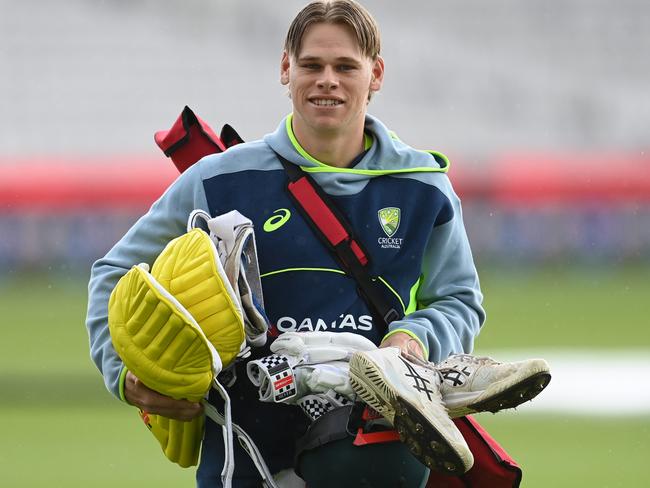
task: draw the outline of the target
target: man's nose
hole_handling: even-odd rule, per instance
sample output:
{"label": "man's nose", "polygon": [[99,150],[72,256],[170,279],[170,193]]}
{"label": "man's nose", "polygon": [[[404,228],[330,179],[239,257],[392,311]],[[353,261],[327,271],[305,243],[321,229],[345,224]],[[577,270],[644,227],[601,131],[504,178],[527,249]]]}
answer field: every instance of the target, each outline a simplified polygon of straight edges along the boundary
{"label": "man's nose", "polygon": [[336,75],[336,71],[330,66],[326,66],[323,70],[317,82],[318,87],[324,89],[333,89],[337,87],[339,83]]}

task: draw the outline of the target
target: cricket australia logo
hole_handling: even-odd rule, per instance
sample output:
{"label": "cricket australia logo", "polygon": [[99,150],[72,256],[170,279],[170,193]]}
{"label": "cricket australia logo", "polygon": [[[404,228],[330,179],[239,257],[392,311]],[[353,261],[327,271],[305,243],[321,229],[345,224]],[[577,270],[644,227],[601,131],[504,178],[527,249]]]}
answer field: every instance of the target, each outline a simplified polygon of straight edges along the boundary
{"label": "cricket australia logo", "polygon": [[396,207],[386,207],[378,211],[378,216],[380,224],[385,233],[388,238],[392,237],[397,231],[399,227],[400,223],[400,218],[401,210]]}
{"label": "cricket australia logo", "polygon": [[383,248],[389,248],[400,249],[403,239],[394,237],[400,226],[401,212],[400,208],[394,207],[388,207],[378,210],[378,219],[382,229],[387,237],[378,237],[378,244]]}

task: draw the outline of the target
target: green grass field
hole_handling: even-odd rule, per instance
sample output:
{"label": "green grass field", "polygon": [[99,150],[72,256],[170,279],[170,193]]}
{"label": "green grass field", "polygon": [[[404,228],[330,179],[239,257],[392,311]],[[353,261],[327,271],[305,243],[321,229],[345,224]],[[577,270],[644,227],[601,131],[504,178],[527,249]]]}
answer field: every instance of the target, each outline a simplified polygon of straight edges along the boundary
{"label": "green grass field", "polygon": [[[0,373],[0,487],[140,487],[145,486],[166,487],[193,486],[193,472],[168,463],[132,408],[122,405],[104,390],[101,378],[90,361],[84,324],[86,291],[82,278],[39,276],[0,279],[0,307],[2,311]],[[644,348],[650,351],[650,269],[637,269],[584,272],[573,270],[511,274],[495,270],[483,271],[482,280],[489,320],[478,341],[477,351],[508,348],[600,348],[606,361],[607,348]],[[647,487],[650,470],[650,415],[639,417],[596,417],[504,414],[480,416],[480,420],[524,468],[523,487]]]}

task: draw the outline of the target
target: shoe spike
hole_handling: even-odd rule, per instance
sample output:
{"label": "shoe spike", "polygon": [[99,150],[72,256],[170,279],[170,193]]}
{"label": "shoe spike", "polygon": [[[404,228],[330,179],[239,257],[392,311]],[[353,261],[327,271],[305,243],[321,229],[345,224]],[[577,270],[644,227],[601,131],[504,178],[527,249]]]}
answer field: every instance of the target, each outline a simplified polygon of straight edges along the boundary
{"label": "shoe spike", "polygon": [[456,465],[450,462],[445,462],[444,465],[445,469],[450,472],[454,472],[456,469]]}

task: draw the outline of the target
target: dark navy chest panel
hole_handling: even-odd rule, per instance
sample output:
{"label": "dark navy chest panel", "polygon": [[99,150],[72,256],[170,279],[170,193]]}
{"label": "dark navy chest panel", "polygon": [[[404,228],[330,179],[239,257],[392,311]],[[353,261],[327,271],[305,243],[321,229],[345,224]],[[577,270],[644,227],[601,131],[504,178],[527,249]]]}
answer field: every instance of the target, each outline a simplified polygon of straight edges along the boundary
{"label": "dark navy chest panel", "polygon": [[[287,178],[283,170],[273,171],[246,171],[216,176],[203,182],[211,215],[215,216],[236,209],[254,222],[267,314],[282,329],[283,319],[288,330],[299,330],[301,323],[304,330],[344,330],[360,332],[376,342],[376,331],[367,329],[363,316],[368,314],[367,308],[356,292],[356,282],[339,272],[340,267],[305,221],[290,199],[286,190]],[[453,213],[449,200],[436,188],[411,179],[385,176],[371,179],[360,193],[348,196],[333,196],[332,200],[347,218],[369,255],[372,263],[370,273],[385,280],[401,298],[401,304],[391,292],[386,294],[398,310],[408,305],[410,289],[419,278],[424,251],[432,229],[451,220]]]}

